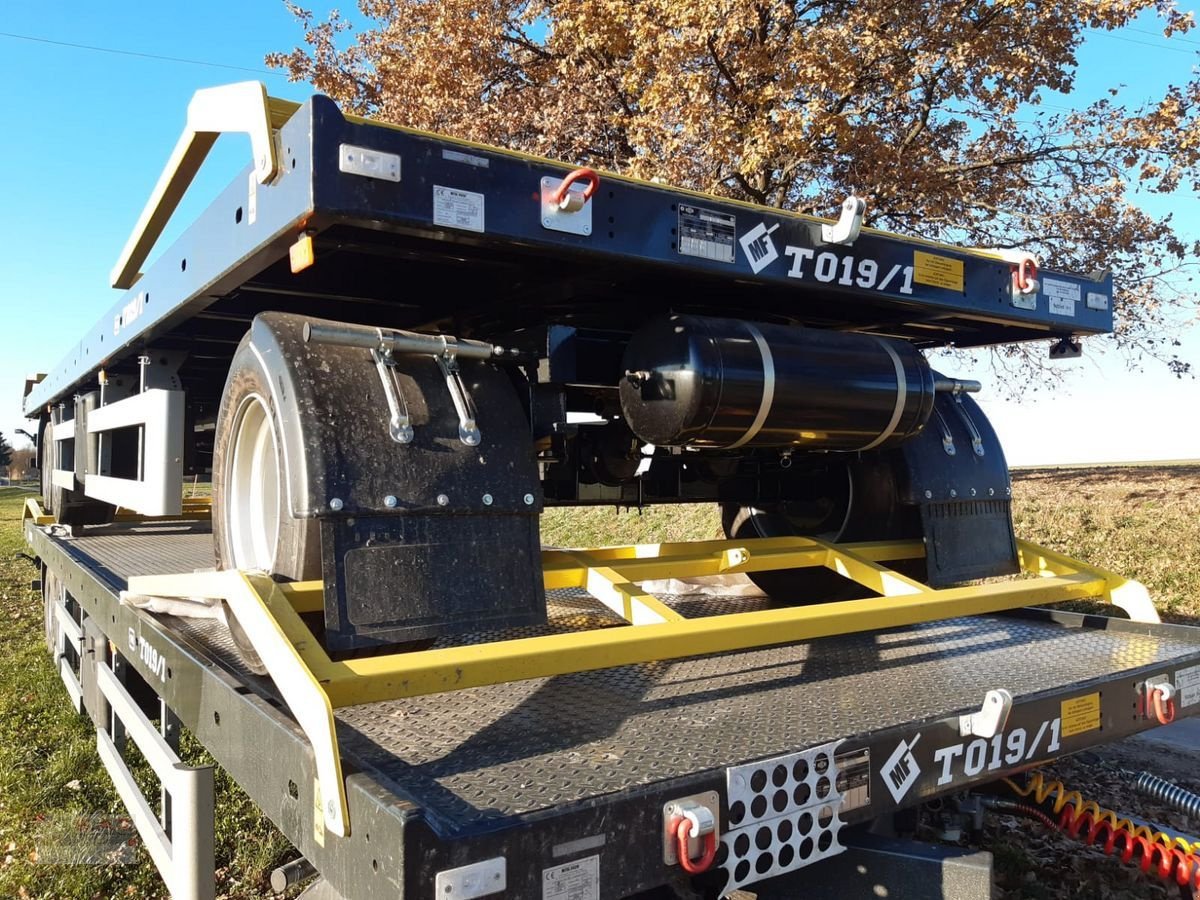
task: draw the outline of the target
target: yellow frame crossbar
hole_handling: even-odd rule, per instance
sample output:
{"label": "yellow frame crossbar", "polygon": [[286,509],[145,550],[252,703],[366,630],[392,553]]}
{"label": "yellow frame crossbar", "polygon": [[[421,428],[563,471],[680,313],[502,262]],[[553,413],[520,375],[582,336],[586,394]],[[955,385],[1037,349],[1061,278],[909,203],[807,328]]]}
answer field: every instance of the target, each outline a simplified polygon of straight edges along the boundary
{"label": "yellow frame crossbar", "polygon": [[[1020,566],[1027,577],[936,590],[884,566],[882,562],[923,557],[921,541],[879,542],[836,545],[803,536],[742,541],[711,541],[542,552],[545,590],[584,589],[626,623],[607,627],[333,662],[300,615],[325,608],[321,581],[277,584],[265,576],[234,571],[133,577],[127,591],[138,596],[220,599],[228,604],[314,748],[326,828],[336,834],[348,834],[348,812],[332,711],[340,707],[619,666],[812,640],[823,637],[912,625],[958,616],[992,613],[1028,605],[1087,599],[1117,604],[1135,621],[1160,621],[1143,585],[1020,540]],[[639,586],[649,580],[707,576],[822,565],[872,590],[876,597],[687,619]]]}
{"label": "yellow frame crossbar", "polygon": [[[118,508],[113,517],[113,523],[134,524],[145,522],[168,521],[200,521],[211,520],[211,499],[207,497],[182,498],[182,513],[178,515],[148,516]],[[46,512],[39,498],[28,497],[23,508],[22,520],[30,520],[34,525],[43,526],[56,524],[57,520],[54,515]]]}

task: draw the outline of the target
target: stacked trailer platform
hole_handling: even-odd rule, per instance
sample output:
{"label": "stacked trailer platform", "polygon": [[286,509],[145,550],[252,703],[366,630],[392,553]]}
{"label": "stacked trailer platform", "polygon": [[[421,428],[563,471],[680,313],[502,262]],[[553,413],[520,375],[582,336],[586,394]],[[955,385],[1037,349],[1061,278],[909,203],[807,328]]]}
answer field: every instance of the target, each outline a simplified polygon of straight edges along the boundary
{"label": "stacked trailer platform", "polygon": [[[658,185],[347,116],[322,96],[300,105],[268,98],[259,84],[198,92],[185,130],[111,278],[125,293],[52,371],[26,385],[25,414],[39,420],[43,499],[27,504],[25,536],[42,562],[48,639],[70,695],[98,726],[98,749],[173,895],[212,894],[212,774],[181,763],[179,729],[191,730],[341,896],[570,898],[722,895],[749,884],[761,895],[802,868],[806,891],[847,846],[867,853],[867,830],[890,830],[899,812],[1197,710],[1200,633],[1161,623],[1141,585],[1016,539],[1007,464],[994,431],[970,396],[980,385],[934,373],[923,351],[1051,338],[1054,355],[1077,353],[1076,337],[1112,330],[1112,277],[1042,270],[1031,256],[959,247],[864,228],[864,201],[851,196],[834,222]],[[543,549],[538,515],[550,505],[718,502],[726,540],[592,549]],[[153,265],[143,265],[215,138],[229,131],[249,134],[253,161]],[[158,812],[136,787],[121,752],[132,739],[163,783]],[[1026,606],[1089,598],[1123,607],[1127,620],[1028,610]],[[734,596],[683,585],[711,576],[745,576],[761,592]],[[213,505],[181,498],[183,477],[212,477]]]}

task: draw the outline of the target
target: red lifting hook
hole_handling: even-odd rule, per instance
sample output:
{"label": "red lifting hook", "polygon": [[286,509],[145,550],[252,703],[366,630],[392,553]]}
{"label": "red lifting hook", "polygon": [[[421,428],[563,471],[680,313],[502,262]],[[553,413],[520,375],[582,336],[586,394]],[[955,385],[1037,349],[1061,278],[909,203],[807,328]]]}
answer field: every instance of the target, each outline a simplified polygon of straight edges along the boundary
{"label": "red lifting hook", "polygon": [[589,183],[583,192],[582,199],[584,203],[590,200],[598,188],[600,180],[598,174],[592,169],[588,167],[581,167],[570,172],[562,181],[550,198],[552,204],[560,208],[565,208],[568,201],[568,192],[571,185],[582,179],[588,179]]}

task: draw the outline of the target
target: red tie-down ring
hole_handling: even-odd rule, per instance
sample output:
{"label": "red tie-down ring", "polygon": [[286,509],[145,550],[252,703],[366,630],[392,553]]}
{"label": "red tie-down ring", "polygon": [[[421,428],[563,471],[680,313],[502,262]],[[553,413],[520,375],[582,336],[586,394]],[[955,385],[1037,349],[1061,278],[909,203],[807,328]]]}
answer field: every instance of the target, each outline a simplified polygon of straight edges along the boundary
{"label": "red tie-down ring", "polygon": [[581,201],[577,209],[581,207],[592,198],[599,186],[600,178],[594,170],[588,167],[580,167],[566,175],[550,197],[550,202],[560,209],[567,210],[573,195],[569,193],[570,186],[581,180],[587,179],[588,183],[581,195]]}
{"label": "red tie-down ring", "polygon": [[1035,290],[1037,286],[1038,268],[1036,259],[1031,256],[1026,256],[1014,267],[1012,275],[1014,290],[1020,293],[1029,293]]}
{"label": "red tie-down ring", "polygon": [[702,843],[703,849],[700,857],[693,860],[689,855],[689,839],[694,824],[685,817],[676,817],[671,821],[670,830],[675,836],[677,856],[680,864],[685,871],[693,875],[700,874],[708,870],[712,865],[715,859],[717,848],[717,838],[715,830],[702,836]]}
{"label": "red tie-down ring", "polygon": [[1175,701],[1162,687],[1155,687],[1152,693],[1152,704],[1155,715],[1159,723],[1163,725],[1169,724],[1174,721],[1176,713]]}

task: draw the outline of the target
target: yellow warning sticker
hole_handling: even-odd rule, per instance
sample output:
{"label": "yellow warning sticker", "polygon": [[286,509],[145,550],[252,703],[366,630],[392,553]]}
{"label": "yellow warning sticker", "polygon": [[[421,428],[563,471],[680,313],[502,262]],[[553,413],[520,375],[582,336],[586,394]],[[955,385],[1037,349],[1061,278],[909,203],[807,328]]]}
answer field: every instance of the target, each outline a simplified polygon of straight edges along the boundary
{"label": "yellow warning sticker", "polygon": [[914,269],[913,280],[917,283],[959,291],[964,291],[964,265],[961,260],[920,251],[914,251]]}
{"label": "yellow warning sticker", "polygon": [[1064,738],[1099,729],[1101,724],[1100,703],[1100,693],[1094,693],[1061,701],[1061,734]]}
{"label": "yellow warning sticker", "polygon": [[317,845],[323,847],[325,846],[325,831],[324,814],[322,806],[320,782],[314,777],[313,786],[313,838]]}

